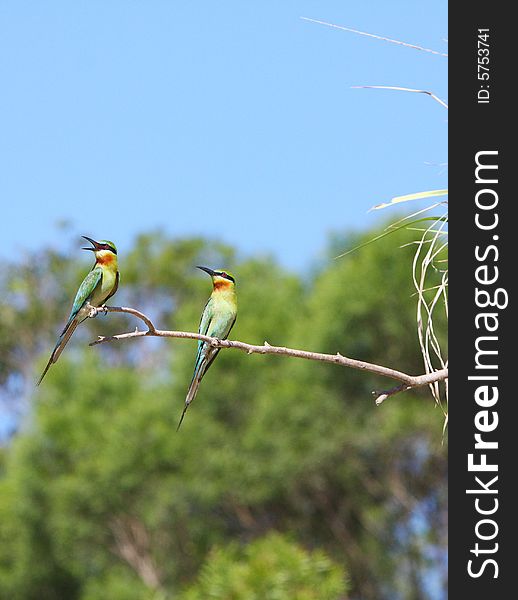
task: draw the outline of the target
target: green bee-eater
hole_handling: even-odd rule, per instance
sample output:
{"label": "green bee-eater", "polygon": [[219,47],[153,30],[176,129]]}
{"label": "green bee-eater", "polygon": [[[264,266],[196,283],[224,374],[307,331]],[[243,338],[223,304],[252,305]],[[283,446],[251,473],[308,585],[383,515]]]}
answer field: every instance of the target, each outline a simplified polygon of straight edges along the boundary
{"label": "green bee-eater", "polygon": [[79,324],[89,316],[91,307],[100,307],[117,291],[119,280],[117,257],[117,251],[114,243],[106,240],[96,241],[86,236],[81,236],[93,245],[82,249],[94,251],[96,261],[92,269],[84,279],[78,290],[67,322],[53,350],[49,360],[37,384],[40,384],[52,364],[56,363],[65,346]]}
{"label": "green bee-eater", "polygon": [[[220,339],[227,338],[235,322],[237,314],[237,300],[235,288],[235,278],[229,273],[222,270],[213,270],[206,267],[198,266],[198,268],[206,272],[211,276],[213,284],[213,291],[203,311],[198,332],[203,335]],[[185,402],[185,406],[180,419],[177,429],[179,429],[189,405],[195,398],[200,382],[217,355],[220,349],[200,340],[198,343],[198,347],[194,371]]]}

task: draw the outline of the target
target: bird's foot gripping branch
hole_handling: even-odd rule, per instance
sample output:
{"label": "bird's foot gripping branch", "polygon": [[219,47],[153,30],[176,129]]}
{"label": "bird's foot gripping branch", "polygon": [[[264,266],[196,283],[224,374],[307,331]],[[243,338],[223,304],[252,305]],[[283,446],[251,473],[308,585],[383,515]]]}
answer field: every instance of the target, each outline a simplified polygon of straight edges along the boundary
{"label": "bird's foot gripping branch", "polygon": [[231,348],[240,350],[249,354],[271,354],[335,364],[346,367],[365,371],[400,382],[397,386],[384,390],[377,390],[372,393],[377,406],[389,397],[408,390],[448,381],[448,367],[420,375],[415,376],[387,367],[354,359],[344,356],[339,353],[333,354],[320,353],[271,345],[265,341],[263,345],[255,345],[233,340],[221,339],[193,332],[158,330],[149,317],[136,309],[125,307],[104,306],[100,308],[94,308],[95,312],[113,312],[129,314],[139,318],[146,326],[148,330],[140,331],[136,327],[135,331],[109,336],[101,336],[96,340],[90,343],[91,346],[103,343],[147,336],[169,338],[193,339],[205,342],[216,348]]}
{"label": "bird's foot gripping branch", "polygon": [[104,314],[102,315],[107,315],[109,311],[107,306],[103,305],[99,307],[95,307],[88,303],[87,302],[86,307],[86,308],[89,312],[88,314],[88,318],[94,318],[100,313]]}

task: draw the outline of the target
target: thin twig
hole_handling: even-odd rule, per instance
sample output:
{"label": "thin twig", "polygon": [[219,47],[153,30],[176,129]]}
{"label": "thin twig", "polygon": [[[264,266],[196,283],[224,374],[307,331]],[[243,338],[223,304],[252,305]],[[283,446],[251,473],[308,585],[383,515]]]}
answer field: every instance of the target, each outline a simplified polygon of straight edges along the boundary
{"label": "thin twig", "polygon": [[442,105],[443,107],[448,108],[448,105],[441,99],[433,93],[429,91],[425,90],[409,88],[397,86],[370,85],[369,85],[364,85],[360,86],[351,86],[352,89],[382,89],[400,91],[404,91],[408,92],[424,94],[429,96]]}
{"label": "thin twig", "polygon": [[156,328],[150,319],[143,313],[135,309],[127,307],[121,307],[103,306],[98,308],[94,307],[91,307],[91,312],[90,317],[94,317],[101,313],[106,314],[109,312],[123,313],[127,314],[131,314],[137,317],[143,321],[148,328],[149,333],[155,332]]}
{"label": "thin twig", "polygon": [[[139,331],[137,327],[135,331],[111,336],[101,336],[89,344],[92,346],[103,343],[140,337],[158,337],[202,340],[217,348],[234,348],[250,354],[274,354],[341,365],[347,367],[366,371],[402,382],[404,384],[399,391],[420,387],[443,381],[448,378],[448,369],[446,368],[421,375],[413,376],[391,368],[346,357],[339,353],[333,354],[327,354],[271,345],[265,341],[263,345],[255,345],[233,340],[224,340],[192,332],[159,330],[154,325],[149,317],[137,310],[125,307],[105,307],[92,310],[93,313],[104,312],[114,312],[131,314],[142,320],[148,326],[148,331]],[[376,404],[381,403],[385,398],[378,403],[377,399],[388,392],[381,392],[377,395]],[[394,395],[397,391],[393,391],[388,395]]]}
{"label": "thin twig", "polygon": [[365,32],[347,27],[334,24],[320,20],[304,17],[300,17],[301,19],[306,21],[324,25],[330,27],[370,37],[384,41],[427,52],[437,55],[448,57],[448,54],[437,51],[420,46],[389,38],[370,33]]}
{"label": "thin twig", "polygon": [[396,394],[402,392],[412,389],[408,385],[403,383],[388,390],[380,391],[376,390],[372,392],[375,399],[375,404],[378,406],[384,402],[388,397]]}

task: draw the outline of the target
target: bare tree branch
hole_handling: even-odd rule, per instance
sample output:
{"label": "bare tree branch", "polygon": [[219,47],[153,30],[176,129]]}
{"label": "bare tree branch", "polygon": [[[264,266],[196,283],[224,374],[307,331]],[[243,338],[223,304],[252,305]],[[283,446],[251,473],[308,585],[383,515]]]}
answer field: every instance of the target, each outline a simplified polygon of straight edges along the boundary
{"label": "bare tree branch", "polygon": [[126,516],[124,517],[116,517],[112,519],[109,525],[114,537],[115,545],[115,553],[129,564],[148,587],[154,590],[161,590],[161,576],[159,571],[155,564],[151,554],[151,541],[150,536],[143,523],[137,519]]}
{"label": "bare tree branch", "polygon": [[[151,320],[143,313],[135,309],[127,307],[109,307],[105,305],[98,308],[90,306],[90,313],[89,317],[93,318],[97,316],[100,312],[106,314],[109,312],[116,312],[120,313],[131,314],[142,320],[146,325],[150,333],[156,331],[155,327]],[[89,345],[93,345],[96,343],[101,343],[98,341]]]}
{"label": "bare tree branch", "polygon": [[420,387],[447,380],[449,370],[445,368],[421,375],[413,376],[391,368],[347,357],[339,353],[333,354],[320,353],[271,345],[266,341],[261,345],[255,345],[233,340],[224,340],[191,332],[159,330],[155,327],[150,318],[139,311],[129,307],[112,307],[104,306],[99,308],[92,307],[89,317],[94,317],[99,313],[113,312],[130,314],[142,320],[148,328],[146,331],[139,331],[137,326],[136,331],[110,336],[101,336],[89,344],[92,346],[103,343],[140,337],[155,337],[189,339],[194,339],[204,341],[217,348],[234,348],[250,354],[274,354],[335,364],[342,366],[366,371],[396,380],[404,384],[387,391],[374,392],[376,404],[381,404],[387,397],[406,390]]}

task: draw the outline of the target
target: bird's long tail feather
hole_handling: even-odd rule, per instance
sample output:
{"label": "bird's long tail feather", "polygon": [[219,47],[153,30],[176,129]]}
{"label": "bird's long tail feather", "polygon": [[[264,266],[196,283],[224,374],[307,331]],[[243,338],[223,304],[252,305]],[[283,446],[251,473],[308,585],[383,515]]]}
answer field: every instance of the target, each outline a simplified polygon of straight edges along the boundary
{"label": "bird's long tail feather", "polygon": [[185,401],[185,405],[180,419],[177,427],[177,431],[178,431],[183,421],[186,412],[191,403],[195,398],[200,384],[203,377],[207,369],[206,367],[207,363],[207,357],[203,357],[196,369],[190,384],[187,395]]}
{"label": "bird's long tail feather", "polygon": [[56,363],[60,356],[64,348],[77,327],[80,321],[74,319],[67,324],[60,337],[55,347],[43,372],[37,383],[37,387],[40,385],[47,372],[52,364]]}

